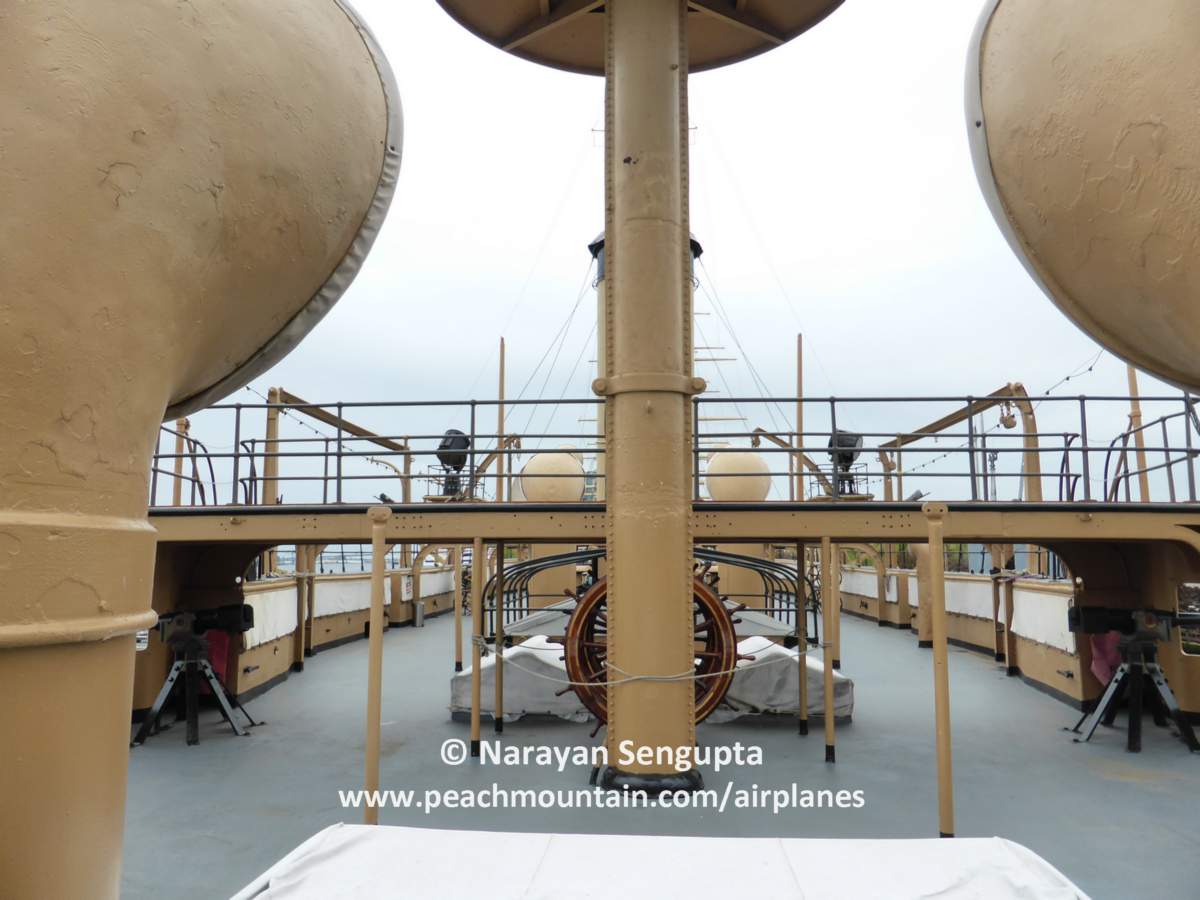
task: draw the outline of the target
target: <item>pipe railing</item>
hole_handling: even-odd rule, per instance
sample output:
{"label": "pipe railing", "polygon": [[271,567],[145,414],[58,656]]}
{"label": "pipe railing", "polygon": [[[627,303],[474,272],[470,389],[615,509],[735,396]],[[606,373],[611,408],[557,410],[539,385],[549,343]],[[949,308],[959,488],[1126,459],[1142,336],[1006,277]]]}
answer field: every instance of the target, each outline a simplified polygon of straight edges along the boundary
{"label": "pipe railing", "polygon": [[[1097,444],[1088,434],[1113,428],[1112,404],[1129,404],[1128,396],[1038,397],[1039,415],[1053,426],[1025,430],[1008,417],[987,428],[977,407],[979,399],[971,396],[818,398],[697,397],[692,408],[698,424],[693,441],[693,500],[705,501],[709,462],[723,454],[756,454],[766,461],[766,472],[720,473],[723,480],[768,476],[773,489],[767,500],[861,501],[888,497],[984,501],[1035,500],[1044,496],[1066,501],[1132,502],[1129,479],[1149,475],[1160,500],[1195,502],[1195,399],[1185,396],[1139,398],[1145,407],[1167,402],[1176,409]],[[302,407],[388,422],[390,427],[366,436],[342,431],[277,434],[269,442],[256,435],[257,419],[271,409],[292,410],[301,406],[280,404],[225,404],[212,407],[195,417],[210,431],[223,416],[234,437],[229,450],[217,452],[186,434],[184,454],[154,452],[150,505],[158,506],[159,478],[180,479],[191,486],[190,505],[252,505],[266,501],[262,487],[269,479],[283,504],[367,503],[400,491],[397,479],[433,485],[428,498],[484,501],[495,495],[498,478],[519,479],[519,459],[535,454],[573,454],[586,461],[584,478],[603,483],[603,442],[594,431],[552,430],[521,432],[510,427],[502,437],[478,425],[492,419],[480,410],[500,404],[497,400],[307,404]],[[454,471],[438,465],[438,446],[445,432],[429,427],[429,413],[445,418],[446,412],[469,440],[464,466]],[[927,413],[950,405],[968,411],[958,425],[940,432],[883,428],[879,424],[921,417],[909,409],[916,403]],[[863,443],[852,466],[836,466],[830,454],[830,439],[840,431],[859,435]],[[748,427],[755,419],[769,426],[782,409],[806,406],[804,434],[796,433],[786,421],[774,429]],[[505,408],[538,407],[602,406],[602,398],[581,399],[504,401]],[[748,428],[702,431],[705,420],[729,421],[711,412],[722,407],[737,407]],[[1133,435],[1145,437],[1145,467],[1131,466],[1128,456]],[[538,474],[537,479],[578,478],[577,474]],[[989,397],[989,401],[1029,402],[1028,397]],[[192,474],[173,471],[181,454]],[[380,464],[402,457],[412,468]],[[398,442],[404,450],[382,448],[380,441]],[[456,479],[460,488],[448,497],[445,486]],[[853,428],[861,422],[876,423],[872,431]],[[485,461],[507,460],[506,466],[485,467]],[[1058,462],[1043,471],[1042,459]],[[1046,480],[1058,488],[1044,492]]]}

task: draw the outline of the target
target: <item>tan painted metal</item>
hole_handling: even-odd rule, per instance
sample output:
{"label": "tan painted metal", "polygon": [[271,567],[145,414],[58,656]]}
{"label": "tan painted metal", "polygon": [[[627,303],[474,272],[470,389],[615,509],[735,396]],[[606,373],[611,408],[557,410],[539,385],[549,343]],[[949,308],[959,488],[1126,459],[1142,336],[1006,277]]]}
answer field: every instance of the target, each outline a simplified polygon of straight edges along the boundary
{"label": "tan painted metal", "polygon": [[[797,467],[798,477],[803,478],[803,469],[807,469],[821,486],[827,496],[833,494],[833,485],[824,474],[817,463],[801,451],[793,451],[791,455],[799,457]],[[791,443],[778,436],[769,432],[759,426],[751,433],[751,445],[757,448],[764,439],[784,449],[791,449]],[[804,495],[800,495],[797,500],[802,500]]]}
{"label": "tan painted metal", "polygon": [[931,611],[932,595],[930,547],[926,544],[919,544],[911,547],[914,557],[917,576],[918,601],[916,619],[917,638],[920,646],[927,647],[932,646],[932,626]]}
{"label": "tan painted metal", "polygon": [[1190,390],[1200,389],[1200,313],[1194,299],[1200,279],[1200,210],[1194,199],[1199,171],[1200,111],[1195,100],[1195,35],[1200,32],[1200,7],[1191,0],[1148,0],[1133,6],[1123,0],[1097,0],[1084,4],[1068,0],[994,0],[985,7],[967,76],[969,112],[977,172],[992,210],[1014,249],[1060,310],[1098,342],[1131,364]]}
{"label": "tan painted metal", "polygon": [[[388,507],[373,507],[368,512],[372,537],[371,602],[368,633],[368,662],[364,788],[369,793],[379,791],[380,779],[381,706],[384,618],[384,592],[387,546],[385,541],[386,523],[391,511]],[[377,826],[379,819],[379,808],[368,800],[364,807],[364,824]]]}
{"label": "tan painted metal", "polygon": [[946,617],[943,524],[948,511],[944,503],[925,503],[922,509],[928,523],[928,563],[932,633],[938,787],[939,833],[944,837],[952,837],[954,833],[954,816],[947,625]]}
{"label": "tan painted metal", "polygon": [[[277,505],[280,499],[278,486],[279,446],[278,442],[280,409],[273,405],[267,409],[264,448],[262,492],[260,502],[266,505]],[[261,557],[262,573],[268,576],[276,570],[276,554],[273,548],[265,551]],[[279,388],[269,388],[267,397],[269,404],[278,404],[280,400]]]}
{"label": "tan painted metal", "polygon": [[[803,366],[803,334],[797,334],[796,341],[796,393],[795,428],[797,433],[793,443],[795,447],[800,448],[804,447],[804,405],[803,401],[804,393]],[[795,482],[794,487],[794,499],[801,501],[805,499],[803,465],[797,465],[793,455],[789,455],[794,469]]]}
{"label": "tan painted metal", "polygon": [[[558,68],[590,74],[605,73],[604,10],[612,8],[602,0],[564,0],[552,6],[544,0],[439,0],[440,5],[454,18],[482,39],[519,57]],[[689,0],[686,31],[689,67],[695,71],[722,66],[765,52],[794,38],[826,17],[841,4],[842,0],[712,0]]]}
{"label": "tan painted metal", "polygon": [[[503,448],[505,444],[505,352],[505,340],[502,336],[500,340],[499,353],[498,397],[500,402],[497,408],[498,421],[497,426],[497,448]],[[511,469],[510,462],[511,458],[504,454],[500,454],[497,463],[497,472],[495,498],[497,502],[504,502],[506,495],[505,490],[506,484],[505,477],[507,471]]]}
{"label": "tan painted metal", "polygon": [[1136,369],[1131,365],[1127,365],[1127,380],[1130,399],[1129,428],[1134,432],[1135,454],[1138,472],[1139,494],[1141,502],[1150,502],[1149,474],[1147,468],[1144,434],[1142,430],[1142,417],[1137,374]]}
{"label": "tan painted metal", "polygon": [[[692,378],[691,250],[689,241],[687,189],[687,51],[683,0],[611,0],[606,4],[607,82],[605,123],[606,245],[606,376],[595,383],[596,393],[606,396],[608,663],[621,677],[678,675],[693,668],[690,395],[703,388]],[[626,681],[609,687],[607,741],[611,760],[620,758],[619,745],[628,740],[636,747],[691,747],[695,741],[694,688],[690,681]],[[671,774],[671,765],[632,765],[637,774]]]}
{"label": "tan painted metal", "polygon": [[472,755],[478,755],[480,735],[482,681],[481,676],[483,629],[482,590],[486,575],[485,549],[482,539],[477,537],[472,541],[472,571],[470,601],[472,624],[472,649],[470,735]]}
{"label": "tan painted metal", "polygon": [[[1041,509],[1017,504],[1011,510],[997,504],[958,506],[947,524],[946,541],[1055,544],[1067,541],[1092,542],[1174,542],[1200,549],[1200,509],[1186,504],[1122,508],[1102,508],[1046,503]],[[697,504],[693,518],[696,543],[759,543],[784,540],[817,543],[825,532],[840,543],[887,541],[914,544],[927,539],[922,515],[912,508],[866,511],[826,504],[777,509],[773,503],[750,509],[728,509],[706,502]],[[396,507],[388,526],[388,542],[469,543],[476,534],[489,541],[503,539],[511,543],[604,544],[605,522],[603,504],[582,504],[554,511],[521,508],[525,505],[458,505],[428,509]],[[200,510],[182,515],[152,513],[150,517],[161,543],[227,544],[285,544],[308,540],[317,544],[369,542],[371,536],[361,523],[362,512],[335,508],[316,512],[258,514],[252,509],[229,512]]]}
{"label": "tan painted metal", "polygon": [[293,634],[292,666],[296,669],[303,669],[305,626],[308,616],[310,574],[313,562],[311,548],[299,544],[296,548],[297,622],[297,626]]}
{"label": "tan painted metal", "polygon": [[454,626],[454,651],[455,671],[461,671],[463,659],[462,621],[463,581],[463,546],[455,544],[452,549],[452,555],[454,574],[454,606],[453,610]]}
{"label": "tan painted metal", "polygon": [[4,161],[0,169],[0,372],[0,585],[0,741],[0,892],[7,897],[114,897],[118,894],[136,633],[157,621],[150,607],[156,536],[145,518],[152,455],[159,423],[188,413],[216,388],[234,390],[255,374],[257,363],[293,342],[321,317],[313,303],[357,239],[385,167],[389,112],[376,57],[346,9],[331,0],[297,0],[283,16],[272,2],[109,5],[73,0],[25,3],[0,1],[0,97]]}
{"label": "tan painted metal", "polygon": [[[298,413],[339,429],[349,435],[363,438],[369,442],[398,453],[403,453],[407,459],[410,454],[407,440],[400,442],[378,435],[374,432],[356,424],[324,408],[313,406],[302,398],[282,388],[272,388],[268,398],[273,395],[277,398],[271,402],[282,403]],[[279,411],[275,410],[277,416]]]}
{"label": "tan painted metal", "polygon": [[830,639],[833,629],[833,598],[832,587],[834,579],[831,575],[834,557],[833,545],[828,537],[822,537],[820,547],[822,570],[821,575],[823,632],[824,638],[822,642],[824,713],[824,726],[827,762],[836,762],[835,739],[835,717],[832,645]]}
{"label": "tan painted metal", "polygon": [[503,700],[503,686],[504,670],[503,666],[504,644],[504,622],[503,609],[504,587],[504,558],[505,546],[503,542],[497,542],[496,549],[495,589],[495,630],[494,713],[495,729],[498,733],[503,730],[504,705]]}
{"label": "tan painted metal", "polygon": [[1026,500],[1039,503],[1042,497],[1040,457],[1035,414],[1023,384],[1016,382],[1007,384],[985,397],[974,400],[961,408],[926,425],[879,445],[879,457],[886,474],[897,470],[898,488],[894,496],[888,495],[889,476],[885,475],[885,498],[902,500],[902,473],[888,451],[893,450],[898,458],[902,448],[925,437],[935,435],[991,408],[1011,405],[1017,409],[1022,418],[1024,454],[1022,453]]}
{"label": "tan painted metal", "polygon": [[798,659],[798,707],[799,733],[806,735],[808,731],[808,681],[807,652],[808,648],[805,581],[803,575],[805,549],[803,544],[796,544],[795,548],[798,579],[799,585],[795,603],[796,609],[795,634],[797,643]]}
{"label": "tan painted metal", "polygon": [[182,497],[184,458],[186,447],[186,441],[190,428],[190,421],[186,418],[178,418],[175,423],[176,436],[175,445],[175,458],[173,468],[174,476],[172,498],[173,506],[182,506]]}
{"label": "tan painted metal", "polygon": [[831,649],[832,662],[833,668],[840,669],[841,662],[840,639],[840,627],[842,615],[841,583],[842,553],[840,544],[832,544],[831,566],[828,574],[830,583],[831,621],[831,630],[827,636],[827,641]]}

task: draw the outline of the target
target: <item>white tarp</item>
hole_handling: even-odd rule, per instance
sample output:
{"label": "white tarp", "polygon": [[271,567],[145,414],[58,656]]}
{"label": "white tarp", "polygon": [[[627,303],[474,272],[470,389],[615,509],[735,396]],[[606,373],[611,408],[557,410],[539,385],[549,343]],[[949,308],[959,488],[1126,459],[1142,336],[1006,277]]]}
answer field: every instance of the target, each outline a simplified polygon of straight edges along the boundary
{"label": "white tarp", "polygon": [[254,609],[254,627],[246,632],[243,637],[245,649],[250,649],[294,632],[297,626],[297,589],[294,579],[288,579],[278,587],[265,590],[246,591],[245,602]]}
{"label": "white tarp", "polygon": [[[556,697],[567,679],[562,645],[550,642],[543,636],[536,636],[518,646],[505,651],[504,692],[505,720],[513,721],[526,714],[546,714],[574,721],[586,721],[589,715],[572,690]],[[798,653],[760,637],[749,637],[738,644],[738,653],[755,656],[755,660],[740,660],[726,699],[733,709],[721,706],[707,720],[718,723],[732,720],[746,714],[767,712],[796,715],[798,711]],[[810,717],[823,714],[823,671],[820,656],[809,652],[807,656],[808,680],[807,697]],[[489,717],[494,710],[495,682],[495,655],[490,653],[481,664],[481,713]],[[451,678],[451,712],[469,712],[471,705],[471,673],[469,668]],[[835,717],[850,718],[853,708],[853,682],[839,672],[834,672]]]}
{"label": "white tarp", "polygon": [[[771,713],[797,715],[799,710],[799,654],[797,650],[785,648],[762,637],[750,637],[738,643],[738,654],[754,656],[754,660],[741,660],[726,697],[727,706],[723,704],[711,714],[707,721],[717,723],[731,720],[750,713]],[[823,716],[824,709],[823,661],[819,654],[811,652],[806,654],[807,670],[807,703],[809,716]],[[852,717],[854,697],[852,680],[838,671],[833,671],[835,719]]]}
{"label": "white tarp", "polygon": [[[1046,861],[1021,845],[999,838],[861,840],[697,837],[515,833],[336,824],[316,834],[236,895],[233,900],[368,900],[401,896],[414,898],[485,897],[489,900],[528,898],[535,900],[625,900],[642,897],[734,898],[748,895],[789,900],[882,900],[1014,898],[1025,900],[1089,900],[1084,893]],[[702,865],[702,860],[726,860],[728,865]],[[412,860],[399,872],[396,860]]]}

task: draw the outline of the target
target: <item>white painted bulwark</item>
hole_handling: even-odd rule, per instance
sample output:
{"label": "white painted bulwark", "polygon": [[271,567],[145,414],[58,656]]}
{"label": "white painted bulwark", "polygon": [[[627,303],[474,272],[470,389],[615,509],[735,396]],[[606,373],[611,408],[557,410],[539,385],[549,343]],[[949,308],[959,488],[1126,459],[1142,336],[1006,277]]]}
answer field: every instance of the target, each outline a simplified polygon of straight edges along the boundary
{"label": "white painted bulwark", "polygon": [[[1074,636],[1067,628],[1067,612],[1072,595],[1069,584],[1043,581],[1039,579],[1018,579],[1014,586],[1014,611],[1012,631],[1017,636],[1073,654],[1077,651]],[[948,573],[945,581],[946,607],[948,613],[993,621],[993,592],[991,579],[985,576]],[[873,567],[848,567],[843,570],[841,586],[843,594],[851,594],[873,599],[877,598],[877,578]],[[918,588],[916,576],[900,572],[887,576],[887,602],[896,602],[895,579],[901,577],[909,577],[909,602],[912,607],[918,606]],[[1003,590],[998,618],[1002,622],[1006,620]]]}
{"label": "white painted bulwark", "polygon": [[245,593],[245,601],[254,611],[254,627],[243,634],[244,649],[248,650],[294,632],[297,626],[297,608],[296,583],[294,579],[289,578],[272,587],[247,589]]}

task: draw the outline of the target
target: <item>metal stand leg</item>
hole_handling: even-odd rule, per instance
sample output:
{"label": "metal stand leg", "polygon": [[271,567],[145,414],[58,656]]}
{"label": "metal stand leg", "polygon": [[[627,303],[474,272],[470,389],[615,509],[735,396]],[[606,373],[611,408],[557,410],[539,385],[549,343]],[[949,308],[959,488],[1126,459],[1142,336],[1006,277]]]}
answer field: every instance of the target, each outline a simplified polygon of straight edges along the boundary
{"label": "metal stand leg", "polygon": [[1156,689],[1157,695],[1165,708],[1167,714],[1175,723],[1179,730],[1181,738],[1192,752],[1200,751],[1200,743],[1189,721],[1181,709],[1168,684],[1164,673],[1158,664],[1147,665],[1148,673]]}
{"label": "metal stand leg", "polygon": [[1113,676],[1100,700],[1085,722],[1081,721],[1073,731],[1079,731],[1079,726],[1083,725],[1082,737],[1074,738],[1075,742],[1087,742],[1092,736],[1113,701],[1122,682],[1129,672],[1129,664],[1121,663]]}
{"label": "metal stand leg", "polygon": [[139,746],[144,743],[147,738],[158,731],[157,724],[163,708],[182,670],[184,663],[177,660],[173,664],[152,706],[143,721],[130,746]]}
{"label": "metal stand leg", "polygon": [[210,687],[220,706],[223,716],[231,726],[235,734],[239,736],[245,736],[249,733],[235,721],[229,700],[220,682],[217,678],[208,660],[200,660],[199,664]]}

